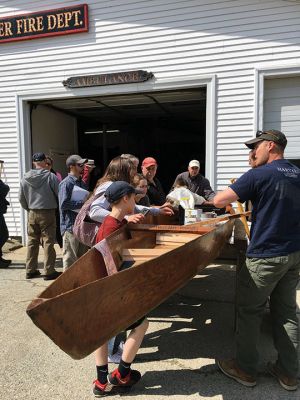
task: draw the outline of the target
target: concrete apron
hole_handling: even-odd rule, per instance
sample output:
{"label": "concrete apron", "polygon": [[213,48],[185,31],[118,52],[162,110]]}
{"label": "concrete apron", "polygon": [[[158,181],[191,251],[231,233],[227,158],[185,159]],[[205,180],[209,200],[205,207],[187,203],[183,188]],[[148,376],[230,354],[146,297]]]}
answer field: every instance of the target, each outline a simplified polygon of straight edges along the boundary
{"label": "concrete apron", "polygon": [[[143,378],[130,392],[121,396],[126,400],[133,397],[139,399],[162,399],[169,396],[175,399],[234,399],[252,400],[262,397],[269,399],[298,399],[299,393],[286,393],[264,369],[267,361],[274,360],[276,356],[271,339],[267,313],[263,324],[260,346],[261,360],[259,382],[256,388],[245,388],[221,374],[215,364],[215,358],[233,357],[234,351],[234,284],[235,272],[232,266],[214,265],[208,267],[188,284],[149,315],[150,326],[133,366],[142,372]],[[0,368],[2,372],[0,376],[1,398],[6,400],[17,399],[38,400],[47,396],[47,400],[70,399],[74,400],[91,399],[92,380],[96,377],[93,355],[79,361],[74,361],[53,344],[31,321],[26,315],[25,310],[29,302],[49,284],[42,279],[25,280],[24,265],[14,263],[8,270],[0,270],[0,297],[1,305],[0,314],[1,324],[0,337],[1,349]],[[300,305],[300,289],[296,294]],[[118,394],[111,397],[119,398]]]}

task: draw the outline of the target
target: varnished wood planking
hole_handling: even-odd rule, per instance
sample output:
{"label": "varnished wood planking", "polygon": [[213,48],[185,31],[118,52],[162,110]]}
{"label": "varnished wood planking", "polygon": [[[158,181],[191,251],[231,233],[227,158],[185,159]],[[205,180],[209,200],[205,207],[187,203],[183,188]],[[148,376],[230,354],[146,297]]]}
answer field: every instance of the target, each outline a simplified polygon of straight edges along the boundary
{"label": "varnished wood planking", "polygon": [[[225,242],[230,237],[233,226],[233,219],[202,236],[160,256],[144,263],[137,263],[134,268],[130,268],[103,279],[94,280],[95,276],[91,276],[91,282],[72,290],[61,293],[63,275],[68,285],[72,287],[73,273],[77,272],[72,266],[45,291],[28,306],[27,312],[35,324],[61,348],[73,358],[78,359],[85,357],[110,338],[140,318],[163,301],[183,285],[217,256]],[[81,258],[83,272],[86,264],[85,257],[89,257],[89,253]],[[117,309],[119,313],[112,313],[111,309]]]}

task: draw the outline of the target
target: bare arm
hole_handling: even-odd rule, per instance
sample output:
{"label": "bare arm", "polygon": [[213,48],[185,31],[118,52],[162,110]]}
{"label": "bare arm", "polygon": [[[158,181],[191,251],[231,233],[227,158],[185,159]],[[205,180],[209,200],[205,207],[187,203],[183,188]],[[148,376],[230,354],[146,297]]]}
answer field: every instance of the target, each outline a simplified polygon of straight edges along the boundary
{"label": "bare arm", "polygon": [[238,195],[230,188],[228,188],[223,191],[218,193],[217,193],[213,200],[214,205],[219,208],[222,208],[233,202],[237,201],[238,199]]}

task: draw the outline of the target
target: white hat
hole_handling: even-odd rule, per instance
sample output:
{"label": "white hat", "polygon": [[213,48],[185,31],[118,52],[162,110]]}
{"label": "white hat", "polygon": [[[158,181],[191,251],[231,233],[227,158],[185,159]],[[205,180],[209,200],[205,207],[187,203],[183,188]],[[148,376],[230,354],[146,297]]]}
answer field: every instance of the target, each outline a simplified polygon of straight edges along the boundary
{"label": "white hat", "polygon": [[197,160],[191,160],[189,163],[189,167],[196,167],[200,168],[200,162]]}

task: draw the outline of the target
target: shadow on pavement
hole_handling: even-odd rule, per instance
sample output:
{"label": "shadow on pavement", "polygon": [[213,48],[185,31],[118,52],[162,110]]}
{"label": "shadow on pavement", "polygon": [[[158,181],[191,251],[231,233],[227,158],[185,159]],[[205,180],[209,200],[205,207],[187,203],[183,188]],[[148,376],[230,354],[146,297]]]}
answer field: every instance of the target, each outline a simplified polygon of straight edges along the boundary
{"label": "shadow on pavement", "polygon": [[[141,382],[127,395],[158,395],[164,396],[197,394],[205,398],[221,395],[223,400],[265,398],[266,390],[270,395],[267,399],[299,399],[299,392],[289,393],[280,387],[276,380],[267,373],[265,369],[267,362],[276,360],[276,353],[272,342],[270,317],[267,309],[264,316],[259,347],[261,358],[259,367],[258,386],[254,388],[246,388],[224,376],[214,363],[214,358],[232,358],[234,354],[234,286],[233,274],[223,275],[224,271],[207,269],[203,278],[194,279],[182,290],[171,297],[161,306],[149,313],[149,321],[166,322],[169,327],[147,334],[143,343],[143,348],[149,348],[158,347],[158,352],[137,355],[136,362],[147,362],[163,360],[169,360],[172,369],[164,371],[150,371],[145,373]],[[190,359],[190,368],[186,368]],[[199,362],[197,369],[197,358]]]}
{"label": "shadow on pavement", "polygon": [[261,398],[269,400],[288,399],[293,400],[299,399],[299,391],[293,392],[288,392],[281,388],[274,378],[266,373],[261,373],[258,378],[258,385],[253,388],[247,388],[231,380],[220,373],[216,365],[191,370],[187,369],[160,371],[158,372],[154,371],[146,372],[143,377],[141,382],[126,395],[133,396],[142,395],[146,397],[151,395],[162,396],[173,396],[178,395],[187,396],[197,394],[203,398],[208,398],[222,395],[222,400],[257,400]]}

